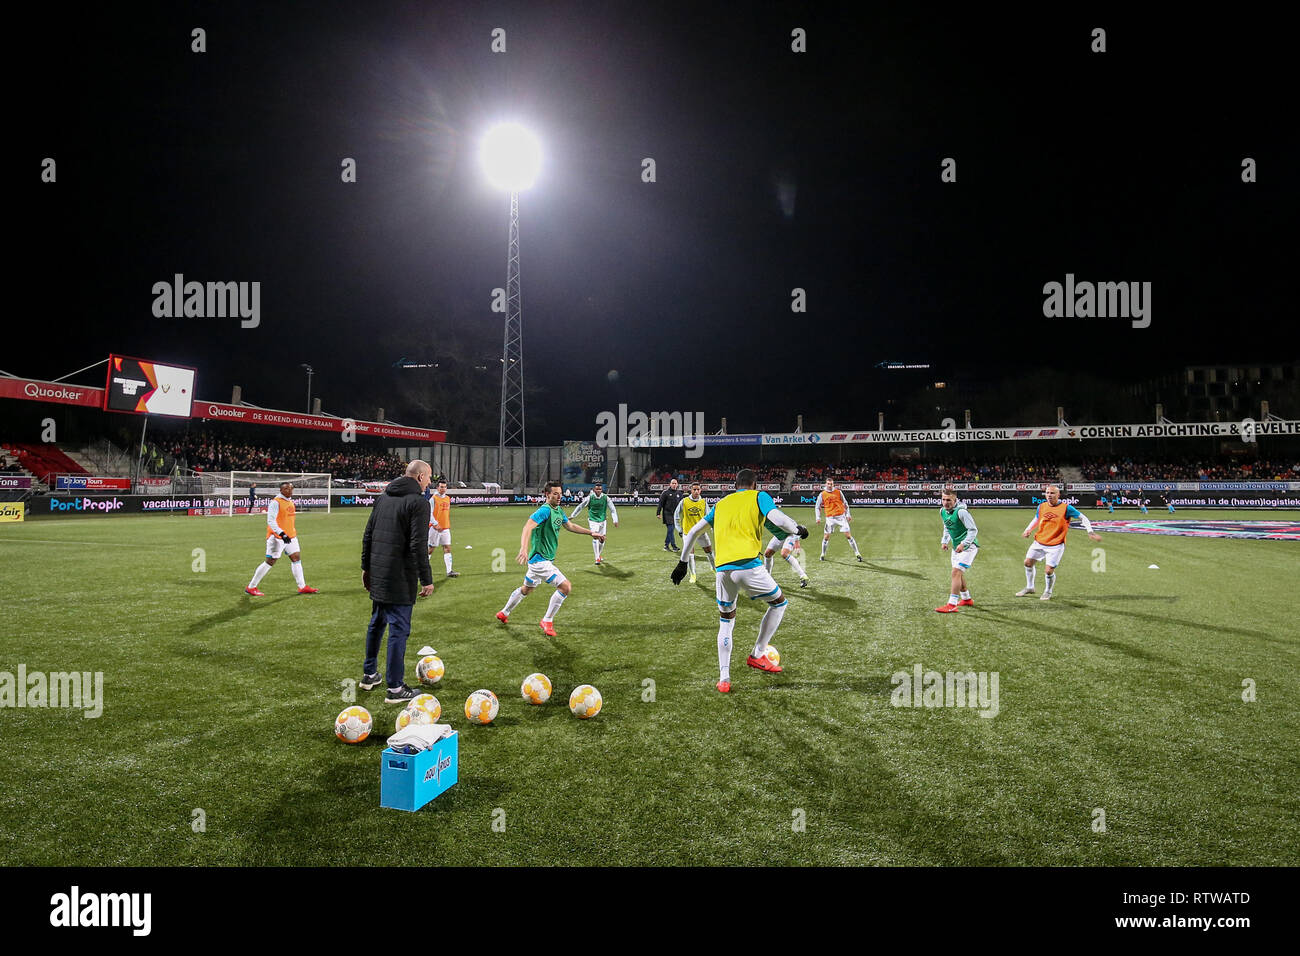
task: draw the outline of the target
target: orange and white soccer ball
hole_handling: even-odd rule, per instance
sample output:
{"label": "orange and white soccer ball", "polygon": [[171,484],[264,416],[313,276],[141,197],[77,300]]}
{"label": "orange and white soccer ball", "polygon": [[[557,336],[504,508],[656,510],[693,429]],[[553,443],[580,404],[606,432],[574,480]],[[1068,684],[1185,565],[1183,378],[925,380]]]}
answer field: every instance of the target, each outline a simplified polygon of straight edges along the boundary
{"label": "orange and white soccer ball", "polygon": [[552,684],[548,677],[541,673],[532,673],[524,680],[521,686],[521,694],[524,699],[535,705],[539,705],[545,703],[551,695],[553,689]]}
{"label": "orange and white soccer ball", "polygon": [[433,694],[421,694],[409,702],[396,719],[395,728],[399,731],[413,724],[417,726],[436,723],[441,715],[441,704]]}
{"label": "orange and white soccer ball", "polygon": [[773,645],[769,644],[764,654],[766,658],[772,665],[780,665],[780,655],[778,650]]}
{"label": "orange and white soccer ball", "polygon": [[466,718],[472,723],[483,725],[491,723],[497,715],[499,710],[499,701],[495,694],[488,690],[482,689],[474,691],[467,699],[464,710]]}
{"label": "orange and white soccer ball", "polygon": [[442,679],[445,673],[445,666],[441,658],[435,655],[422,657],[417,664],[416,670],[417,678],[423,683],[430,686],[435,685]]}
{"label": "orange and white soccer ball", "polygon": [[570,696],[569,706],[572,713],[582,719],[587,719],[599,713],[603,704],[603,699],[599,691],[593,686],[589,684],[584,684],[574,689]]}
{"label": "orange and white soccer ball", "polygon": [[353,744],[363,742],[369,735],[373,726],[373,721],[370,713],[363,707],[354,705],[346,708],[337,716],[335,724],[335,733],[337,738],[346,743]]}

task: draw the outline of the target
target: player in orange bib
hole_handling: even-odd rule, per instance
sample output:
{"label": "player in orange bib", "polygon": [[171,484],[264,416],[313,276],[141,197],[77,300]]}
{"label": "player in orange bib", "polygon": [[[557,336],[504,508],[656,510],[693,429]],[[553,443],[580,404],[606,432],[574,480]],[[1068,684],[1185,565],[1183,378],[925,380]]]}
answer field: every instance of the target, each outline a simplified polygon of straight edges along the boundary
{"label": "player in orange bib", "polygon": [[291,570],[300,594],[311,594],[318,593],[317,589],[306,585],[300,557],[300,550],[295,527],[295,507],[292,500],[294,488],[291,482],[285,482],[280,485],[279,492],[269,505],[267,511],[266,554],[264,563],[259,565],[245,591],[252,596],[265,596],[258,588],[258,584],[283,553],[288,553],[291,561]]}
{"label": "player in orange bib", "polygon": [[821,523],[824,511],[826,521],[824,531],[820,560],[825,562],[829,539],[835,530],[842,530],[852,549],[858,562],[864,561],[849,526],[852,519],[848,502],[843,492],[835,487],[834,479],[826,478],[823,489],[815,501],[814,510],[817,523]]}
{"label": "player in orange bib", "polygon": [[1059,486],[1049,485],[1046,489],[1046,501],[1039,505],[1035,517],[1023,531],[1022,536],[1028,538],[1033,532],[1034,538],[1024,560],[1026,587],[1015,593],[1017,597],[1035,594],[1036,564],[1037,560],[1044,560],[1046,567],[1045,589],[1040,599],[1046,601],[1051,599],[1055,583],[1055,570],[1060,564],[1071,519],[1079,519],[1090,539],[1099,542],[1102,538],[1094,532],[1090,520],[1071,505],[1061,501]]}
{"label": "player in orange bib", "polygon": [[459,573],[454,571],[451,547],[450,512],[451,499],[447,492],[447,481],[438,480],[436,492],[429,495],[431,510],[431,520],[428,540],[429,556],[433,554],[435,547],[441,546],[443,550],[443,557],[447,578],[459,577]]}

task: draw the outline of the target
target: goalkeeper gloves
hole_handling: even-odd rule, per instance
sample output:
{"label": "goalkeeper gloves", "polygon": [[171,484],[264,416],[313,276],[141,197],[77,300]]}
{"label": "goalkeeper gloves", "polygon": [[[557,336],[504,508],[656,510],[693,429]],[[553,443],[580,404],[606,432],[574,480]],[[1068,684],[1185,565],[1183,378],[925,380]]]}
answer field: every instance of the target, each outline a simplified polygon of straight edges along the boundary
{"label": "goalkeeper gloves", "polygon": [[796,531],[797,535],[802,539],[807,539],[809,535],[809,531],[807,527],[798,524]]}
{"label": "goalkeeper gloves", "polygon": [[278,535],[285,543],[289,543],[291,541],[291,537],[285,532],[280,532]]}
{"label": "goalkeeper gloves", "polygon": [[683,580],[687,573],[689,564],[685,561],[679,561],[671,574],[671,580],[674,585],[678,585]]}

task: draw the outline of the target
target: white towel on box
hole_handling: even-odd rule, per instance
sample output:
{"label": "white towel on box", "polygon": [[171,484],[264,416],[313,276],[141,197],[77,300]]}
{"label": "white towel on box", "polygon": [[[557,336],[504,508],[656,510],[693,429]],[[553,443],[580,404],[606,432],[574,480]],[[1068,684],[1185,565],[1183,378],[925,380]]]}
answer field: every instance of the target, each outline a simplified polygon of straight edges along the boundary
{"label": "white towel on box", "polygon": [[387,741],[389,747],[397,749],[403,746],[410,746],[419,751],[427,750],[436,744],[438,740],[454,732],[454,728],[449,725],[435,724],[416,725],[412,724],[390,736]]}

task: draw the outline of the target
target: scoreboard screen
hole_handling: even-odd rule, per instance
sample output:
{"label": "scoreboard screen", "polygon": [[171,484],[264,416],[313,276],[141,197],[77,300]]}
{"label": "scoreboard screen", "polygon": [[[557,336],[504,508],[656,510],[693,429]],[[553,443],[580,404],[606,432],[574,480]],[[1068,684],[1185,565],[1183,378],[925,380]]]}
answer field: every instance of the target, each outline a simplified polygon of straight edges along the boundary
{"label": "scoreboard screen", "polygon": [[152,362],[130,357],[110,355],[103,410],[133,413],[143,413],[190,418],[194,391],[196,369]]}

